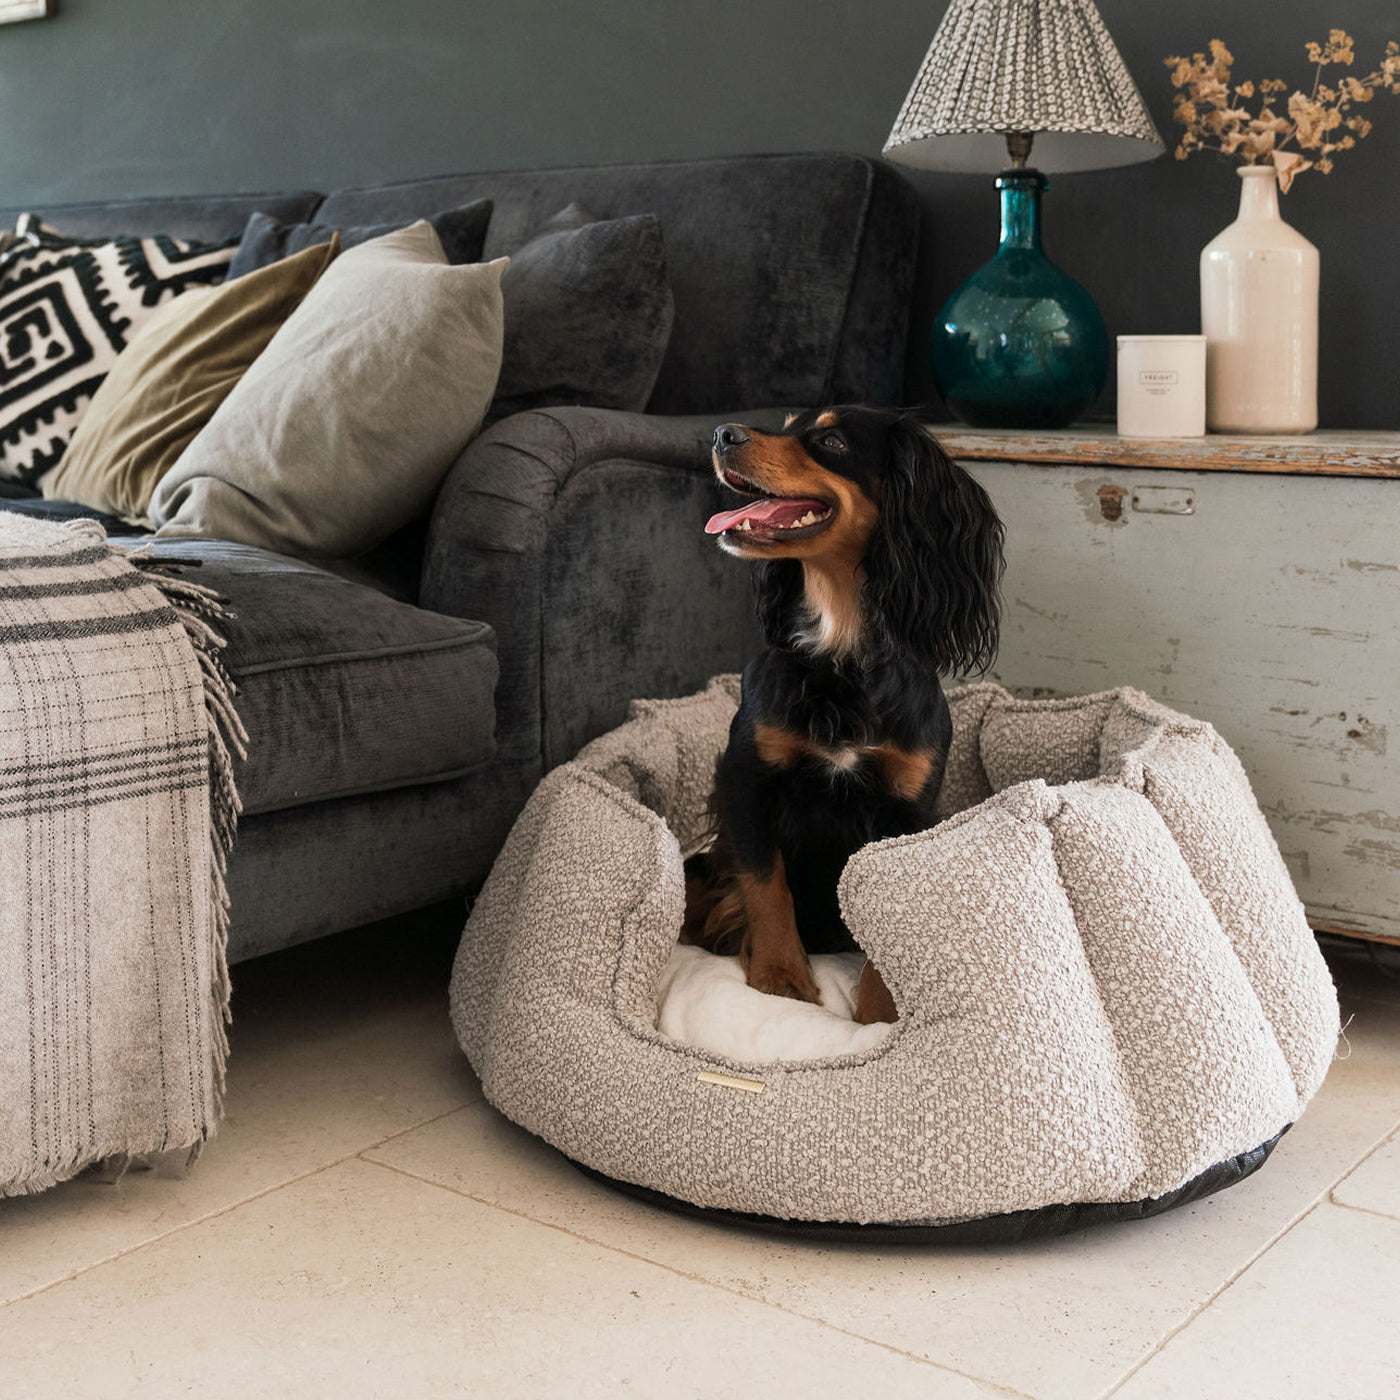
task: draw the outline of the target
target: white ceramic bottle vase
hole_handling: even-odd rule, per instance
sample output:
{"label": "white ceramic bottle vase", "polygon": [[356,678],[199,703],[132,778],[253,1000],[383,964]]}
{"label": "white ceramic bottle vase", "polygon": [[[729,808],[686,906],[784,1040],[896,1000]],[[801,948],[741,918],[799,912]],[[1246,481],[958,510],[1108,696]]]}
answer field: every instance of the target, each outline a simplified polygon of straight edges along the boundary
{"label": "white ceramic bottle vase", "polygon": [[1276,174],[1272,165],[1240,166],[1241,193],[1238,217],[1203,249],[1200,258],[1201,328],[1207,339],[1207,427],[1214,432],[1271,433],[1308,432],[1316,427],[1319,257],[1316,247],[1280,218]]}

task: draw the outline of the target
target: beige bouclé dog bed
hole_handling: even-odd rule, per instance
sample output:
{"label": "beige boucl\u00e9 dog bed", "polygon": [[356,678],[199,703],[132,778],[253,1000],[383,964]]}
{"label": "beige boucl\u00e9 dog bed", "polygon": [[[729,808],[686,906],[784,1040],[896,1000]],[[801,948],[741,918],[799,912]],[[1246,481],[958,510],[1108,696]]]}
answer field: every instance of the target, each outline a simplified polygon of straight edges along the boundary
{"label": "beige boucl\u00e9 dog bed", "polygon": [[472,912],[453,971],[452,1013],[461,1042],[495,1107],[597,1175],[700,1209],[807,1224],[942,1229],[963,1222],[962,1239],[1022,1235],[1148,1213],[1216,1189],[1252,1171],[1318,1088],[1334,1051],[1338,1022],[1336,995],[1278,851],[1236,756],[1212,729],[1126,689],[1063,700],[1018,701],[994,684],[971,685],[949,695],[955,729],[936,828],[863,848],[848,863],[839,888],[843,917],[894,993],[901,1019],[876,1049],[829,1061],[731,1062],[659,1034],[655,986],[676,944],[684,903],[682,860],[704,842],[707,796],[738,700],[737,677],[720,677],[696,697],[634,703],[629,721],[545,777],[522,814]]}

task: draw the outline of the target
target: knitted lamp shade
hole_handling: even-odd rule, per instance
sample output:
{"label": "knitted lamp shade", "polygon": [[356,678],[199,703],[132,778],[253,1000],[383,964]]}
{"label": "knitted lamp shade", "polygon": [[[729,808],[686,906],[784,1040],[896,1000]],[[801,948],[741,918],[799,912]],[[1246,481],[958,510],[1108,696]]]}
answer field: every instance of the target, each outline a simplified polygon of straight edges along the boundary
{"label": "knitted lamp shade", "polygon": [[1149,160],[1163,152],[1163,142],[1092,0],[952,0],[883,149],[892,160],[919,168],[967,172],[994,171],[1007,164],[1006,133],[1034,133],[1032,165],[1049,172],[1104,168]]}

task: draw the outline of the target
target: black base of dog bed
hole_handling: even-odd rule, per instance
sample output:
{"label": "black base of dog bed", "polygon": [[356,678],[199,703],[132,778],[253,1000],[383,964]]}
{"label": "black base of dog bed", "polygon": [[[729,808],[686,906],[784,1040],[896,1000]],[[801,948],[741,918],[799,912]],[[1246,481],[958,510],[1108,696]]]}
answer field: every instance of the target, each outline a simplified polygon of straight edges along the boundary
{"label": "black base of dog bed", "polygon": [[1218,1163],[1175,1190],[1159,1197],[1135,1202],[1063,1204],[982,1217],[940,1225],[803,1221],[699,1206],[666,1194],[607,1176],[569,1158],[581,1172],[599,1182],[655,1206],[718,1223],[739,1226],[785,1236],[826,1241],[871,1242],[893,1245],[920,1244],[966,1245],[973,1244],[1009,1244],[1068,1233],[1094,1226],[1148,1218],[1206,1197],[1242,1181],[1263,1166],[1288,1127],[1260,1146]]}

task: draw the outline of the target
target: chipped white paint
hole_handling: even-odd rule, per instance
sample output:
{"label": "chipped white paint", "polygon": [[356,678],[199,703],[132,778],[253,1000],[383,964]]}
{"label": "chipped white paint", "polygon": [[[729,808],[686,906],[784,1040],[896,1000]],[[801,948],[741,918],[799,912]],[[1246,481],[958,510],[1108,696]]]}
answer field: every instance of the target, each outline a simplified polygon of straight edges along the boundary
{"label": "chipped white paint", "polygon": [[[989,490],[1007,525],[1006,611],[1000,657],[991,677],[1026,695],[1073,694],[1130,683],[1173,707],[1212,721],[1243,760],[1314,923],[1400,939],[1400,482],[1383,478],[1169,472],[1110,468],[965,462]],[[1137,513],[1123,505],[1162,485],[1193,494],[1193,515]]]}

